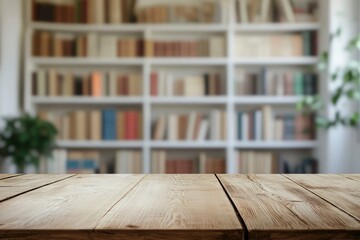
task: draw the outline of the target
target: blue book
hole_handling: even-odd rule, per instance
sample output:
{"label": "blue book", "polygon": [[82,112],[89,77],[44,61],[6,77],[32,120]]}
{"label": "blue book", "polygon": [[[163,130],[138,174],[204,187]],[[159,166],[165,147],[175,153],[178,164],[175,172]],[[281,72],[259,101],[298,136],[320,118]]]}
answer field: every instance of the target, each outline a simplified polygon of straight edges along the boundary
{"label": "blue book", "polygon": [[68,159],[66,163],[66,166],[67,172],[72,172],[77,171],[81,169],[80,162],[81,161],[77,160]]}
{"label": "blue book", "polygon": [[238,140],[242,140],[242,130],[243,132],[242,127],[242,112],[238,112],[238,118],[237,116],[238,120]]}
{"label": "blue book", "polygon": [[302,33],[303,41],[303,52],[304,56],[311,56],[312,52],[311,45],[311,32],[307,31],[308,32],[304,32]]}
{"label": "blue book", "polygon": [[116,140],[116,114],[115,110],[107,109],[102,111],[102,125],[103,123],[102,130],[103,135],[102,133],[103,140]]}

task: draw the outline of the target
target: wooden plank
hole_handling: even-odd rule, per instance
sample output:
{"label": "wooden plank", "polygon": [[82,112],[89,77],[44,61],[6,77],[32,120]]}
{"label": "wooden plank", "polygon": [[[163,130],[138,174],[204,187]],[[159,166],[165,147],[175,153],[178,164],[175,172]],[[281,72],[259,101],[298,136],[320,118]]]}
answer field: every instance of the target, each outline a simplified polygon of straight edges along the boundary
{"label": "wooden plank", "polygon": [[242,227],[230,202],[218,181],[214,175],[195,175],[177,174],[175,175],[148,175],[140,182],[138,186],[113,207],[99,223],[95,229],[97,232],[110,231],[114,229],[123,230],[132,230],[134,235],[138,235],[135,239],[233,239],[243,239],[243,233]]}
{"label": "wooden plank", "polygon": [[110,210],[113,205],[123,198],[143,177],[143,175],[78,175],[55,183],[1,203],[0,206],[0,239],[4,238],[27,239],[49,239],[49,232],[53,234],[53,239],[76,239],[87,236],[91,234],[98,221]]}
{"label": "wooden plank", "polygon": [[20,176],[20,174],[0,174],[0,180],[13,177]]}
{"label": "wooden plank", "polygon": [[360,239],[360,224],[357,220],[288,179],[280,175],[218,175],[219,178],[232,200],[247,227],[249,239]]}
{"label": "wooden plank", "polygon": [[341,174],[341,176],[342,176],[349,179],[360,182],[360,174]]}
{"label": "wooden plank", "polygon": [[360,221],[360,183],[356,181],[349,179],[339,175],[331,174],[309,174],[305,175],[301,174],[293,174],[284,176],[288,178],[329,202],[347,213],[355,218]]}
{"label": "wooden plank", "polygon": [[34,174],[29,174],[27,175],[19,175],[19,176],[2,179],[0,182],[0,201],[3,201],[7,199],[32,190],[58,181],[73,176],[64,174],[60,175]]}

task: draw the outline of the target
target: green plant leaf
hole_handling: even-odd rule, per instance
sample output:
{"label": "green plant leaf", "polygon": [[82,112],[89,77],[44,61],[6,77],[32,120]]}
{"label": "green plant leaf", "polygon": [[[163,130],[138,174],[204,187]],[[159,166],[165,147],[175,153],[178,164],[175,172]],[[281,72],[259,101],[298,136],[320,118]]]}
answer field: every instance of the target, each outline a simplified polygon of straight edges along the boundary
{"label": "green plant leaf", "polygon": [[357,36],[357,37],[351,40],[348,44],[346,48],[347,50],[360,49],[360,36]]}

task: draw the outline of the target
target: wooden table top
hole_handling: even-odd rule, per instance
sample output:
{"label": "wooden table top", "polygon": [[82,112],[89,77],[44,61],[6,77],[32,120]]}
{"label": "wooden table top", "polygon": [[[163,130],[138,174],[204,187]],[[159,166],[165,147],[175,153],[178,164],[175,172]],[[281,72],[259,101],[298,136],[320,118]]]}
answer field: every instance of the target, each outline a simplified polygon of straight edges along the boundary
{"label": "wooden table top", "polygon": [[360,239],[360,175],[240,175],[214,174],[132,175],[0,175],[0,239],[128,239],[265,239]]}

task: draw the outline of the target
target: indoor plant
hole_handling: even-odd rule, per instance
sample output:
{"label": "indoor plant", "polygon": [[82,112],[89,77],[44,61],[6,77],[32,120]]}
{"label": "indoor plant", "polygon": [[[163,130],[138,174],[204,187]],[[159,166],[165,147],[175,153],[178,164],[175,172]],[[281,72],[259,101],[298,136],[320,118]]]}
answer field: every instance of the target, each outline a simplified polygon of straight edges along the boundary
{"label": "indoor plant", "polygon": [[[360,62],[356,60],[347,61],[343,66],[336,68],[335,72],[330,72],[329,67],[329,51],[321,53],[318,69],[325,72],[329,77],[336,85],[335,89],[330,94],[330,102],[335,110],[333,116],[323,116],[318,112],[324,107],[326,100],[320,98],[318,95],[314,96],[305,96],[298,104],[297,108],[306,113],[317,112],[316,121],[316,125],[319,127],[327,128],[335,127],[339,125],[347,126],[357,128],[359,125],[360,116],[359,109],[354,109],[349,113],[345,114],[342,110],[341,99],[348,99],[347,105],[360,100]],[[355,51],[359,52],[360,48],[360,35],[349,41],[349,42],[345,48],[352,55]],[[341,30],[339,28],[330,38],[330,43],[341,34]]]}
{"label": "indoor plant", "polygon": [[42,157],[47,157],[51,156],[52,150],[55,145],[55,139],[57,132],[55,126],[51,123],[32,116],[28,114],[24,114],[19,117],[5,119],[5,127],[0,133],[0,156],[4,158],[10,157],[16,166],[19,173],[23,173],[25,169],[26,165],[32,165],[39,166],[39,162]]}

